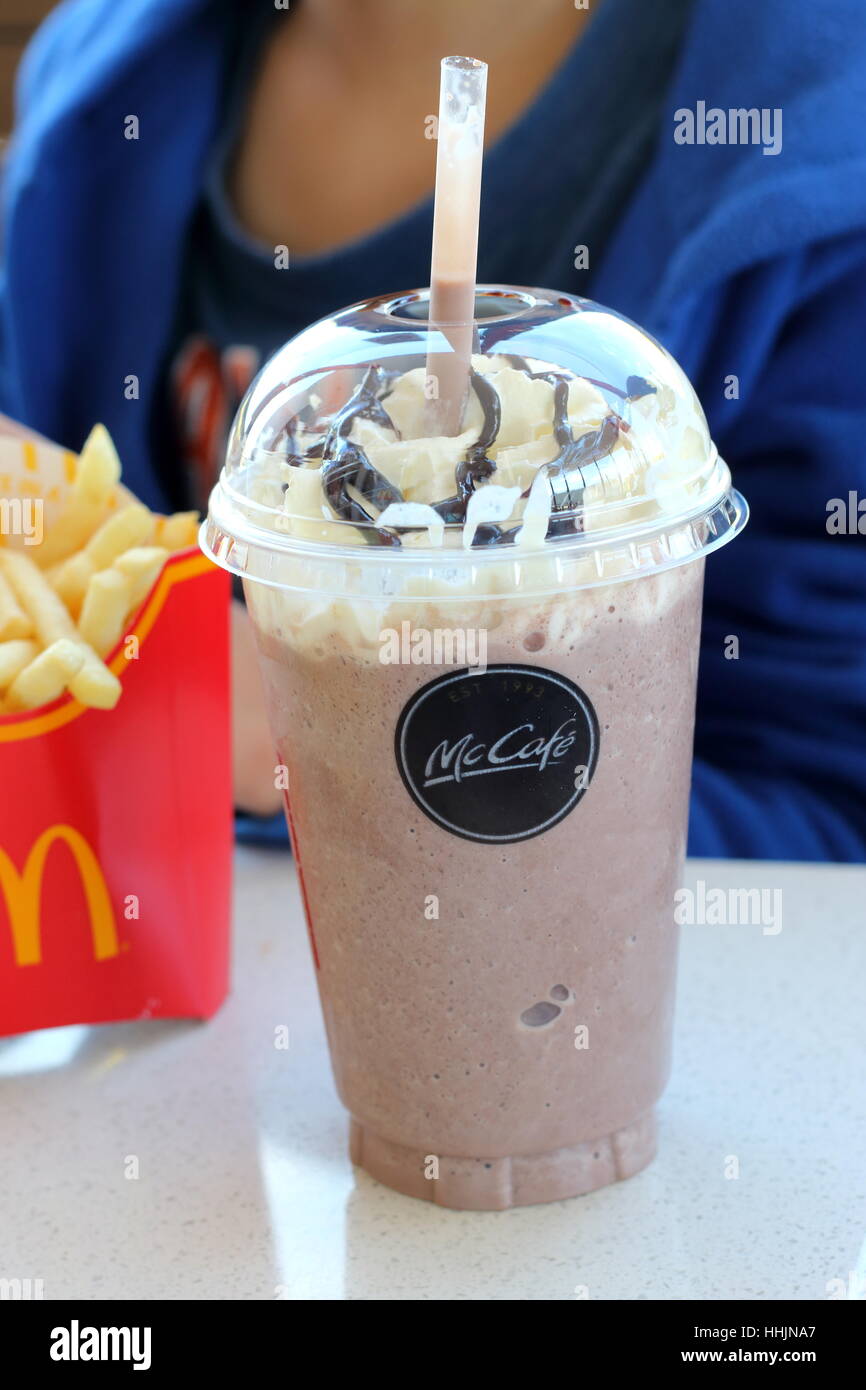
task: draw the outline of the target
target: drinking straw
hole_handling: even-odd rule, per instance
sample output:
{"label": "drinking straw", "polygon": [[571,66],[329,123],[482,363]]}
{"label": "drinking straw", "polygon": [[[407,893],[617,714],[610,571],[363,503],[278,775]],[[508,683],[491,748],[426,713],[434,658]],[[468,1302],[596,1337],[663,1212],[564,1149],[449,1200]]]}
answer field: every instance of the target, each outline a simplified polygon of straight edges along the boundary
{"label": "drinking straw", "polygon": [[430,433],[452,436],[459,433],[468,389],[473,341],[481,176],[487,75],[487,64],[472,58],[456,56],[442,59],[432,248],[429,320],[432,328],[438,325],[451,345],[451,352],[428,352],[427,377],[435,383],[438,393],[429,404]]}

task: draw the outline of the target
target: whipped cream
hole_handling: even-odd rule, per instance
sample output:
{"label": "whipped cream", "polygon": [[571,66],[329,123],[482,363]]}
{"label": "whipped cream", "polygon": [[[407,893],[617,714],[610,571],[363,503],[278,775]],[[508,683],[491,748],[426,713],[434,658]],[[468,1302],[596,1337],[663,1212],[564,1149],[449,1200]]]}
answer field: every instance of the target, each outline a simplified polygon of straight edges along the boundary
{"label": "whipped cream", "polygon": [[535,359],[473,356],[473,375],[460,434],[450,437],[429,435],[429,379],[420,365],[389,380],[370,377],[351,402],[316,431],[297,426],[289,460],[277,464],[285,491],[278,529],[299,538],[342,545],[387,544],[404,548],[474,548],[491,545],[534,551],[572,535],[680,514],[698,499],[713,452],[706,421],[694,392],[676,395],[668,383],[629,377],[627,395]]}

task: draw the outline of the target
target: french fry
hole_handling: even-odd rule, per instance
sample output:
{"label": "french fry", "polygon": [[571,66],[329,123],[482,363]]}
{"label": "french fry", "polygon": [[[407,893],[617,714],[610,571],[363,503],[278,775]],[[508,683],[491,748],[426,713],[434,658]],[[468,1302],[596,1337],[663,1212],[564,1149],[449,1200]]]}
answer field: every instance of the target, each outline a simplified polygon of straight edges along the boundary
{"label": "french fry", "polygon": [[0,574],[0,642],[15,639],[21,639],[29,637],[33,631],[33,624],[18,602],[7,581]]}
{"label": "french fry", "polygon": [[119,482],[121,471],[121,465],[111,437],[104,425],[98,424],[93,427],[81,451],[73,491],[77,497],[104,504]]}
{"label": "french fry", "polygon": [[78,616],[89,583],[94,573],[94,567],[85,551],[79,551],[52,569],[47,576],[52,586],[61,598],[74,618]]}
{"label": "french fry", "polygon": [[166,517],[157,518],[155,542],[171,552],[193,546],[197,543],[199,515],[195,510],[186,512],[178,512]]}
{"label": "french fry", "polygon": [[39,653],[39,648],[36,642],[28,639],[15,639],[0,642],[0,691],[5,690],[25,667],[36,658]]}
{"label": "french fry", "polygon": [[132,606],[130,595],[131,583],[127,576],[115,569],[107,569],[92,575],[82,607],[78,626],[81,637],[103,658],[117,643],[123,634],[126,617]]}
{"label": "french fry", "polygon": [[85,546],[84,553],[91,562],[95,570],[101,570],[112,564],[115,559],[130,548],[143,545],[153,536],[155,516],[140,503],[134,503],[123,508],[106,520]]}
{"label": "french fry", "polygon": [[72,495],[62,513],[52,527],[48,529],[40,545],[33,547],[34,557],[40,568],[46,569],[78,551],[101,522],[105,514],[105,504]]}
{"label": "french fry", "polygon": [[49,577],[53,587],[63,600],[73,617],[78,619],[90,581],[96,573],[110,566],[115,559],[130,548],[142,544],[149,539],[154,529],[155,518],[147,508],[137,502],[114,513],[103,522],[89,539],[83,550],[72,555],[53,570]]}
{"label": "french fry", "polygon": [[119,680],[88,646],[88,656],[80,671],[70,683],[70,691],[80,703],[91,708],[114,709],[123,691]]}
{"label": "french fry", "polygon": [[160,546],[134,547],[116,559],[113,568],[128,578],[130,585],[130,611],[138,607],[152,587],[169,554],[168,550]]}
{"label": "french fry", "polygon": [[121,694],[121,684],[115,675],[106,667],[92,647],[83,640],[63,603],[37,565],[24,553],[6,550],[0,553],[0,566],[22,607],[30,617],[39,640],[46,648],[61,639],[67,639],[81,647],[84,653],[82,665],[68,684],[74,696],[84,704],[99,708],[113,708]]}
{"label": "french fry", "polygon": [[0,554],[0,568],[22,607],[30,617],[37,635],[45,647],[61,637],[75,637],[75,627],[63,604],[33,560],[22,552],[6,550]]}
{"label": "french fry", "polygon": [[111,438],[104,426],[96,424],[86,440],[79,457],[76,475],[69,498],[60,516],[50,528],[39,546],[34,547],[34,557],[40,568],[47,569],[77,552],[83,547],[106,516],[120,476],[120,463]]}
{"label": "french fry", "polygon": [[8,690],[5,701],[5,708],[10,711],[32,709],[51,702],[62,695],[71,682],[82,669],[86,659],[86,652],[83,646],[67,638],[60,638],[36,656],[17,676]]}

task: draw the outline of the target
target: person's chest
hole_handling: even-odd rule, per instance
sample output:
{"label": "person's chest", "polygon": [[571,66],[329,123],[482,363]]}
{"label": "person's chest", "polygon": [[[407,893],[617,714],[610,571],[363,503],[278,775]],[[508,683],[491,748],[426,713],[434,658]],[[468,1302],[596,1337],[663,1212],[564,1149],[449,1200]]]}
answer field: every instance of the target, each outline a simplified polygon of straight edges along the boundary
{"label": "person's chest", "polygon": [[431,192],[435,170],[435,132],[424,119],[435,107],[435,80],[413,91],[400,82],[354,83],[339,75],[328,58],[311,53],[300,41],[295,47],[279,35],[267,43],[247,95],[246,108],[229,168],[228,193],[239,224],[263,245],[284,244],[296,258],[312,257],[353,242],[400,216]]}
{"label": "person's chest", "polygon": [[[304,7],[258,36],[259,50],[251,71],[230,167],[229,194],[239,222],[247,232],[266,245],[284,244],[298,257],[312,257],[352,243],[397,220],[432,193],[436,158],[436,127],[441,49],[430,35],[416,34],[408,24],[387,62],[372,46],[369,52],[350,43],[323,42]],[[553,8],[539,15],[535,25],[511,15],[493,46],[486,104],[485,142],[489,150],[527,113],[566,59],[587,18],[585,10]]]}

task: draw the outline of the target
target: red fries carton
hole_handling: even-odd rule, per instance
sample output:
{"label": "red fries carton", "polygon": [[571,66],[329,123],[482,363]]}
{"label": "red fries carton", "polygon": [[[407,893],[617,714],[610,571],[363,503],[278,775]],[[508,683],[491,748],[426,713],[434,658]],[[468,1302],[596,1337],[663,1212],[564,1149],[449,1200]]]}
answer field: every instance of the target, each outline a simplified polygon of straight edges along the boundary
{"label": "red fries carton", "polygon": [[[41,708],[0,716],[0,1035],[50,1026],[161,1017],[208,1017],[220,1006],[228,986],[232,836],[228,678],[228,577],[192,548],[171,556],[105,663],[120,679],[123,692],[114,710],[89,709],[68,694]],[[75,476],[76,458],[52,446],[3,438],[0,445],[0,544],[27,550],[28,506],[38,498],[47,533]]]}

